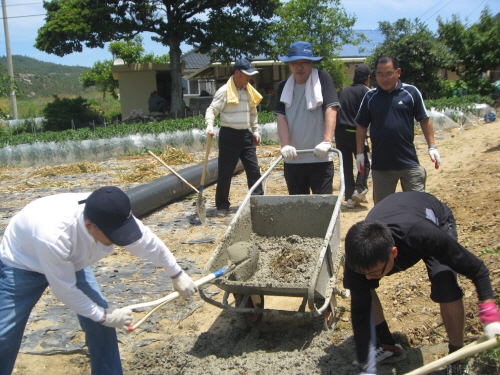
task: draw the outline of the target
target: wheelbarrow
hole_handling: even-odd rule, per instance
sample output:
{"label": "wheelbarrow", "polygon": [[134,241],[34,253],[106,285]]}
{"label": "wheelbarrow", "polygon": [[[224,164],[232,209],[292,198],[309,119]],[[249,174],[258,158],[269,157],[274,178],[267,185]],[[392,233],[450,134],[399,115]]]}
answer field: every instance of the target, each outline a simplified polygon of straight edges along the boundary
{"label": "wheelbarrow", "polygon": [[[234,312],[243,317],[247,325],[256,326],[262,319],[263,315],[292,315],[312,318],[314,330],[326,330],[334,328],[336,320],[336,295],[346,293],[336,288],[338,270],[344,260],[344,254],[340,244],[340,219],[339,215],[344,193],[344,181],[341,152],[332,148],[339,161],[339,170],[336,174],[341,182],[338,195],[251,195],[256,187],[267,179],[273,170],[283,158],[281,156],[274,161],[269,168],[248,192],[204,269],[204,274],[208,274],[228,264],[227,248],[241,241],[251,242],[255,236],[263,237],[269,241],[292,236],[298,236],[303,239],[320,239],[315,247],[301,249],[310,256],[310,261],[305,265],[306,271],[303,278],[295,275],[293,283],[269,278],[251,277],[247,280],[237,280],[229,276],[216,279],[213,284],[225,292],[220,303],[200,289],[200,294],[203,300],[217,307]],[[272,309],[264,307],[266,296],[297,297],[302,299],[298,309]],[[302,150],[297,153],[311,152],[314,150]],[[234,303],[228,298],[234,294]]]}

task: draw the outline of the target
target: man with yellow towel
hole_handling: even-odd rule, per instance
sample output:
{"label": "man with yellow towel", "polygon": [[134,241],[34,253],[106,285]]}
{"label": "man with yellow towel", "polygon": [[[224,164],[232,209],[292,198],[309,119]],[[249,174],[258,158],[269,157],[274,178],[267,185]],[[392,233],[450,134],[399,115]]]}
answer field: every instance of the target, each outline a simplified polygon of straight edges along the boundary
{"label": "man with yellow towel", "polygon": [[[249,82],[251,76],[258,73],[246,59],[239,59],[233,66],[233,74],[225,84],[215,93],[213,101],[207,109],[205,118],[206,124],[206,131],[209,136],[214,133],[214,120],[220,113],[221,123],[219,135],[218,179],[216,190],[216,206],[218,216],[226,216],[230,207],[229,194],[232,176],[239,159],[243,163],[247,178],[247,183],[249,188],[255,184],[261,176],[255,149],[260,143],[261,137],[258,131],[257,105],[261,102],[262,97]],[[263,190],[260,184],[254,191],[253,195],[263,195]]]}

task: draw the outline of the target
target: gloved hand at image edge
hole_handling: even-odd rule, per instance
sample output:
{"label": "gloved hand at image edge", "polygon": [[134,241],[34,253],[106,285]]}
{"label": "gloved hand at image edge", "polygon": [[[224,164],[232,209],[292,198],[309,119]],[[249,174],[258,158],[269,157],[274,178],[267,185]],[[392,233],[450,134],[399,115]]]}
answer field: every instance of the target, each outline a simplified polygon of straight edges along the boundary
{"label": "gloved hand at image edge", "polygon": [[429,147],[428,152],[429,155],[431,159],[431,161],[435,163],[435,168],[438,169],[440,165],[440,155],[436,147],[435,146],[433,147]]}
{"label": "gloved hand at image edge", "polygon": [[314,151],[314,155],[317,157],[322,158],[326,157],[331,148],[331,143],[329,142],[321,142],[315,147]]}
{"label": "gloved hand at image edge", "polygon": [[255,146],[259,146],[261,142],[261,137],[258,131],[254,131],[256,132],[253,132],[253,138],[254,144]]}
{"label": "gloved hand at image edge", "polygon": [[192,279],[184,272],[182,270],[180,275],[172,279],[173,289],[178,292],[183,298],[188,298],[192,296],[198,289]]}
{"label": "gloved hand at image edge", "polygon": [[496,337],[496,335],[500,335],[500,313],[495,303],[496,302],[487,302],[485,303],[479,303],[479,313],[478,315],[482,322],[484,326],[484,330],[489,339]]}
{"label": "gloved hand at image edge", "polygon": [[284,159],[296,159],[297,155],[295,147],[288,145],[281,147],[281,153]]}
{"label": "gloved hand at image edge", "polygon": [[132,323],[133,319],[133,315],[131,310],[127,308],[122,308],[120,309],[113,309],[115,310],[107,309],[105,310],[105,314],[103,317],[104,320],[100,322],[105,326],[117,328],[124,328]]}
{"label": "gloved hand at image edge", "polygon": [[356,164],[358,172],[363,175],[365,174],[365,158],[364,153],[360,153],[356,155]]}

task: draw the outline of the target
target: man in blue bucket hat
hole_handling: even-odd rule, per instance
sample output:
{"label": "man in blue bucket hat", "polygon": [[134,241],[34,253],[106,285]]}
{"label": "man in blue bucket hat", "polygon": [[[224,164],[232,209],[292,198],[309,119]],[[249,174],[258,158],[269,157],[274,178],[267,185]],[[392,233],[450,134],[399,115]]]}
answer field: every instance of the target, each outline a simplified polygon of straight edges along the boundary
{"label": "man in blue bucket hat", "polygon": [[[279,56],[280,60],[288,63],[292,74],[288,79],[281,82],[278,87],[277,98],[274,113],[277,118],[278,130],[281,146],[281,153],[285,160],[284,173],[289,195],[304,194],[332,194],[333,190],[332,184],[334,172],[333,159],[333,154],[329,152],[335,129],[337,112],[340,106],[334,83],[328,72],[314,68],[314,63],[321,61],[323,57],[315,56],[311,44],[302,40],[291,44],[287,56]],[[296,150],[314,149],[314,154],[297,154]]]}

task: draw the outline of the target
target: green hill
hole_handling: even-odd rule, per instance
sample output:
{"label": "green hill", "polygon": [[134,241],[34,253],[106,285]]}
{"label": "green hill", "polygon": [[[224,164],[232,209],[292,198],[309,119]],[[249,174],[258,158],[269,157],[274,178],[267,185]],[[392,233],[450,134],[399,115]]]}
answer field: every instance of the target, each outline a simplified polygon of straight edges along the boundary
{"label": "green hill", "polygon": [[[88,67],[74,66],[70,66],[46,62],[40,61],[30,57],[18,55],[12,55],[12,62],[14,74],[41,74],[62,73],[79,74],[90,69]],[[0,61],[2,71],[7,72],[7,61],[6,56],[1,56]]]}
{"label": "green hill", "polygon": [[[83,88],[79,80],[81,73],[90,69],[88,67],[74,66],[70,66],[40,61],[30,57],[18,55],[12,55],[12,62],[14,73],[21,88],[25,95],[25,99],[34,98],[52,97],[54,95],[82,95],[90,90]],[[1,71],[7,74],[7,60],[5,56],[0,57]]]}

